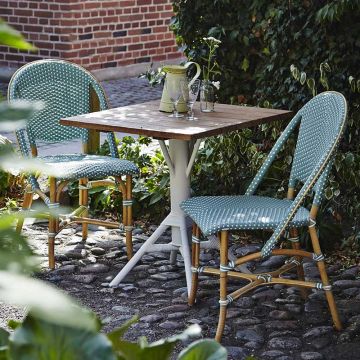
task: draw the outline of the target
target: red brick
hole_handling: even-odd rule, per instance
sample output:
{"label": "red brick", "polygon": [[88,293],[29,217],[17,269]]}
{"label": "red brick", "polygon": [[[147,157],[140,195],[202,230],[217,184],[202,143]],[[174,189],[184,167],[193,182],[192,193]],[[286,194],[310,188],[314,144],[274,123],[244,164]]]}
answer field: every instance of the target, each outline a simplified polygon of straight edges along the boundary
{"label": "red brick", "polygon": [[[181,56],[177,49],[173,35],[167,25],[173,13],[171,0],[76,0],[0,0],[0,12],[5,20],[11,22],[15,28],[23,32],[25,37],[38,46],[39,50],[36,54],[21,54],[16,50],[4,47],[4,51],[0,54],[0,63],[5,62],[15,67],[25,62],[40,58],[55,57],[65,58],[83,65],[90,69],[96,69],[177,58]],[[124,31],[124,36],[112,36]],[[6,56],[14,57],[8,60]]]}

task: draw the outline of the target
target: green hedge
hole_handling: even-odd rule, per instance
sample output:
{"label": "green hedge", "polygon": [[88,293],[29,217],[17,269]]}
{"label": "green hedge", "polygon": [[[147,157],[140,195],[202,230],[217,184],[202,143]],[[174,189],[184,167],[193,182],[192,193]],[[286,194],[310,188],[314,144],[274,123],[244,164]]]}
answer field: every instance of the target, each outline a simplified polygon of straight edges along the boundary
{"label": "green hedge", "polygon": [[[338,219],[344,215],[358,223],[360,210],[360,147],[359,136],[360,76],[359,72],[360,56],[360,2],[347,0],[331,1],[288,1],[200,0],[194,1],[178,0],[173,2],[175,14],[171,24],[179,45],[189,59],[202,63],[201,58],[206,50],[201,44],[202,37],[213,36],[222,41],[217,57],[222,74],[215,79],[221,82],[219,97],[221,102],[256,105],[297,110],[316,93],[329,89],[340,91],[346,96],[349,104],[349,123],[326,194],[328,201],[324,205]],[[193,185],[195,193],[241,193],[265,157],[285,124],[276,124],[231,134],[227,136],[209,139],[202,150],[196,169],[197,178]],[[283,196],[283,189],[287,185],[285,180],[291,158],[291,145],[282,153],[272,169],[263,191],[280,189],[279,195]]]}

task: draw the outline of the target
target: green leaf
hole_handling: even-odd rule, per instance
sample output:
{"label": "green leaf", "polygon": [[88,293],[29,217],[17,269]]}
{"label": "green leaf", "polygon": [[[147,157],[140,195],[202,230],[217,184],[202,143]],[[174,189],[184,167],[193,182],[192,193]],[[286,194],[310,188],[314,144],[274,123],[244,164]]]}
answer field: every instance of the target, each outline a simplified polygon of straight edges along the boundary
{"label": "green leaf", "polygon": [[300,72],[298,68],[293,64],[290,67],[290,71],[295,80],[299,81],[297,80],[299,80]]}
{"label": "green leaf", "polygon": [[348,80],[351,88],[351,91],[355,92],[356,90],[356,80],[353,76],[349,76]]}
{"label": "green leaf", "polygon": [[0,347],[5,346],[7,346],[9,342],[9,335],[10,335],[5,329],[1,328],[0,329]]}
{"label": "green leaf", "polygon": [[245,71],[246,72],[249,68],[249,61],[247,57],[244,57],[243,61],[242,62],[241,69]]}
{"label": "green leaf", "polygon": [[152,205],[156,203],[162,199],[163,198],[163,194],[159,191],[160,192],[156,192],[152,195],[150,200],[149,205]]}
{"label": "green leaf", "polygon": [[214,340],[206,339],[196,341],[191,344],[180,353],[177,360],[227,360],[227,350],[220,344]]}
{"label": "green leaf", "polygon": [[327,200],[330,200],[333,196],[333,192],[331,188],[329,187],[326,188],[324,193]]}
{"label": "green leaf", "polygon": [[[179,341],[183,341],[191,337],[200,335],[200,327],[197,325],[193,325],[186,330],[182,333],[177,335],[148,344],[145,338],[140,338],[137,344],[117,338],[114,346],[116,350],[120,360],[165,360],[169,359],[175,345]],[[126,323],[128,324],[124,324],[125,328],[127,328],[132,324]]]}
{"label": "green leaf", "polygon": [[353,165],[355,158],[353,153],[349,152],[350,153],[347,153],[344,160],[345,164],[345,165],[349,167]]}
{"label": "green leaf", "polygon": [[134,316],[118,328],[107,334],[107,336],[112,343],[115,350],[119,348],[119,342],[123,336],[132,325],[138,321],[138,316]]}
{"label": "green leaf", "polygon": [[304,85],[306,81],[306,77],[307,77],[305,72],[301,72],[300,77],[300,81],[301,85]]}
{"label": "green leaf", "polygon": [[39,318],[52,322],[52,323],[82,329],[96,331],[99,327],[99,323],[94,314],[87,310],[78,306],[69,296],[57,289],[39,280],[29,278],[16,274],[3,271],[0,271],[0,299],[5,302],[10,304],[29,308],[30,312]]}
{"label": "green leaf", "polygon": [[37,49],[35,47],[26,41],[21,34],[21,33],[16,30],[8,25],[1,19],[0,20],[0,44],[8,46],[19,49],[20,50],[29,50],[33,51]]}
{"label": "green leaf", "polygon": [[30,272],[36,269],[35,263],[36,265],[35,259],[32,255],[32,251],[27,242],[25,237],[16,232],[13,228],[6,228],[6,224],[8,227],[13,221],[9,224],[7,224],[8,218],[13,220],[16,218],[12,216],[6,216],[6,220],[4,216],[0,216],[0,270],[14,271],[21,272]]}
{"label": "green leaf", "polygon": [[20,326],[21,326],[22,322],[21,321],[17,321],[12,319],[8,321],[8,327],[13,330],[14,330]]}
{"label": "green leaf", "polygon": [[270,55],[270,51],[268,47],[263,48],[263,51],[262,51],[264,55],[269,56]]}
{"label": "green leaf", "polygon": [[306,82],[309,89],[312,90],[315,88],[315,80],[312,78],[308,78]]}
{"label": "green leaf", "polygon": [[36,111],[40,111],[43,107],[43,102],[32,102],[21,100],[15,100],[10,103],[6,101],[0,102],[0,130],[7,131],[12,131],[24,127],[25,121],[33,115]]}
{"label": "green leaf", "polygon": [[37,360],[41,359],[48,360],[92,360],[96,359],[101,360],[116,360],[111,344],[105,335],[97,332],[55,324],[38,318],[29,314],[25,319],[21,327],[17,328],[14,333],[10,336],[9,348],[9,352],[11,359],[22,360]]}

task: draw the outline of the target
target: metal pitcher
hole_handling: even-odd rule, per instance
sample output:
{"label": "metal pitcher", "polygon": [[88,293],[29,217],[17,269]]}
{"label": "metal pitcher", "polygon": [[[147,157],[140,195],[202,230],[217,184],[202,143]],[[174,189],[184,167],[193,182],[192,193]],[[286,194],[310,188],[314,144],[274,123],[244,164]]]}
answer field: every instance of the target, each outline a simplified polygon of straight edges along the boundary
{"label": "metal pitcher", "polygon": [[[180,90],[180,80],[187,80],[186,73],[189,66],[193,64],[196,66],[197,70],[195,75],[189,82],[189,86],[199,77],[201,70],[200,65],[194,62],[188,62],[184,65],[168,65],[163,68],[164,72],[166,72],[166,81],[173,81],[177,82]],[[165,87],[164,87],[160,104],[159,110],[165,112],[171,113],[173,110],[173,104],[170,99],[169,95],[168,95]],[[187,112],[187,106],[182,97],[178,103],[177,108],[178,112]]]}

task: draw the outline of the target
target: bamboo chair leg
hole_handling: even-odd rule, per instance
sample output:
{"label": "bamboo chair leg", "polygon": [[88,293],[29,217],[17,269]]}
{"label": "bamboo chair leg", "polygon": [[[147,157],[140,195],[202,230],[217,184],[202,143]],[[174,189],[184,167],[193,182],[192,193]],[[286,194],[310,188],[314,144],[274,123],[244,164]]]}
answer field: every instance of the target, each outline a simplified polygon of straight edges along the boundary
{"label": "bamboo chair leg", "polygon": [[[84,178],[79,180],[79,205],[85,206],[88,207],[88,189],[80,188],[87,186],[88,180],[89,179]],[[82,240],[85,242],[88,236],[88,223],[84,222],[83,224],[82,222]],[[83,214],[82,216],[84,217],[88,217],[89,212],[87,209]]]}
{"label": "bamboo chair leg", "polygon": [[[298,229],[294,228],[290,229],[290,235],[294,240],[292,243],[292,248],[296,250],[300,250],[300,243],[298,237]],[[303,265],[301,257],[297,257],[298,262],[301,264],[297,265],[297,271],[298,279],[302,281],[304,281],[305,280],[304,271]],[[300,287],[300,292],[302,299],[306,299],[308,295],[308,291],[306,288]],[[296,239],[298,240],[296,242],[295,238]]]}
{"label": "bamboo chair leg", "polygon": [[[26,210],[30,209],[32,204],[33,198],[33,193],[31,185],[30,184],[26,186],[23,203],[22,210]],[[24,222],[24,218],[20,218],[17,223],[16,230],[19,234],[21,233]]]}
{"label": "bamboo chair leg", "polygon": [[[227,270],[220,272],[220,309],[218,325],[215,338],[216,341],[220,342],[224,331],[226,317],[228,301],[227,300]],[[220,266],[228,267],[228,231],[221,231],[220,236]]]}
{"label": "bamboo chair leg", "polygon": [[[330,284],[326,270],[325,264],[321,250],[315,226],[310,226],[309,231],[312,243],[313,249],[315,254],[319,256],[323,260],[317,261],[317,264],[322,282],[323,286],[327,288]],[[337,308],[331,288],[329,290],[325,290],[326,297],[332,317],[336,330],[341,330],[342,328],[341,320],[340,320]]]}
{"label": "bamboo chair leg", "polygon": [[[56,217],[51,215],[50,214],[49,221],[48,243],[49,268],[51,269],[55,269],[55,246],[56,224]],[[50,186],[50,203],[55,203],[56,201],[56,180],[53,176],[49,178]]]}
{"label": "bamboo chair leg", "polygon": [[127,200],[126,207],[125,205],[126,210],[123,216],[124,219],[126,219],[126,223],[124,223],[125,227],[126,241],[127,256],[129,261],[131,259],[133,255],[132,232],[133,228],[132,209],[132,176],[127,174],[126,179],[126,194],[123,194],[123,198]]}
{"label": "bamboo chair leg", "polygon": [[188,303],[191,307],[195,303],[198,285],[198,271],[194,271],[199,268],[200,242],[199,244],[200,231],[199,227],[195,224],[193,226],[192,233],[193,237],[192,246],[192,267],[195,269],[192,273],[192,282],[190,295],[188,301]]}

